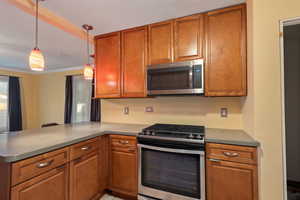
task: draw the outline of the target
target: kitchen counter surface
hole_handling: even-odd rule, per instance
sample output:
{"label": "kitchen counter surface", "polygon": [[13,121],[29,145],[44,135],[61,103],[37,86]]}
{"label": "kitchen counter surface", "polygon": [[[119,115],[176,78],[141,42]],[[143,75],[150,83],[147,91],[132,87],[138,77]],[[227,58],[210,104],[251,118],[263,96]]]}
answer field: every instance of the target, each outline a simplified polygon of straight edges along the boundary
{"label": "kitchen counter surface", "polygon": [[207,128],[206,131],[205,136],[206,142],[218,143],[225,144],[235,145],[248,146],[257,147],[260,145],[258,141],[255,140],[243,130],[220,129]]}
{"label": "kitchen counter surface", "polygon": [[5,162],[14,162],[40,154],[61,148],[70,145],[89,139],[106,134],[116,134],[129,135],[136,136],[141,130],[149,125],[120,124],[114,123],[98,123],[84,123],[69,125],[62,125],[45,128],[34,129],[8,133],[6,134],[0,134],[0,161]]}
{"label": "kitchen counter surface", "polygon": [[[126,124],[110,123],[84,123],[69,125],[61,125],[52,127],[26,130],[18,132],[13,132],[6,134],[0,134],[0,161],[5,162],[14,162],[57,149],[83,141],[89,139],[106,134],[116,134],[136,136],[141,130],[149,125]],[[226,144],[250,146],[259,146],[259,143],[253,139],[245,132],[241,130],[211,129],[209,127],[206,131],[206,142],[212,142]]]}

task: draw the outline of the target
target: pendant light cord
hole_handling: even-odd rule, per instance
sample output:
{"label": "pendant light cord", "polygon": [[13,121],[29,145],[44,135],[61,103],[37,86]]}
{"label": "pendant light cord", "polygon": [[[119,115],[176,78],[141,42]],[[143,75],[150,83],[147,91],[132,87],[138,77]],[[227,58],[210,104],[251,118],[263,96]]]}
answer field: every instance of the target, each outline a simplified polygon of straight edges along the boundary
{"label": "pendant light cord", "polygon": [[89,49],[89,30],[86,31],[87,35],[87,63],[90,64],[90,60]]}
{"label": "pendant light cord", "polygon": [[36,17],[35,30],[36,28],[35,33],[35,48],[38,48],[38,3],[39,5],[38,1],[40,0],[36,0]]}

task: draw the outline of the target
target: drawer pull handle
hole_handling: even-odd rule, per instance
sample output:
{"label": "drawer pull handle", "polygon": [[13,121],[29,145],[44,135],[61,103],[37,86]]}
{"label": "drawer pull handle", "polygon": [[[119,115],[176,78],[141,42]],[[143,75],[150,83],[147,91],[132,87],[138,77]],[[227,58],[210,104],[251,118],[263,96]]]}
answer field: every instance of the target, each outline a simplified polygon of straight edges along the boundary
{"label": "drawer pull handle", "polygon": [[240,155],[238,153],[234,152],[235,153],[227,152],[223,152],[224,155],[230,157],[237,157]]}
{"label": "drawer pull handle", "polygon": [[82,151],[86,151],[90,149],[90,147],[89,146],[85,146],[81,148]]}
{"label": "drawer pull handle", "polygon": [[213,162],[220,162],[220,160],[216,159],[210,159],[212,158],[208,159]]}
{"label": "drawer pull handle", "polygon": [[124,145],[129,143],[129,141],[120,140],[119,143]]}
{"label": "drawer pull handle", "polygon": [[135,152],[135,149],[128,149],[129,152]]}
{"label": "drawer pull handle", "polygon": [[50,160],[50,161],[37,164],[36,167],[39,168],[44,168],[50,166],[53,162],[55,160]]}

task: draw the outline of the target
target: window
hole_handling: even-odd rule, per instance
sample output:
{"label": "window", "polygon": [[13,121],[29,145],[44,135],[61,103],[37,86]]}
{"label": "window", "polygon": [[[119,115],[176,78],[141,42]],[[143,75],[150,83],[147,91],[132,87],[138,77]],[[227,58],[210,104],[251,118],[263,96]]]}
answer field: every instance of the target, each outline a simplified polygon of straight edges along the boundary
{"label": "window", "polygon": [[8,88],[9,82],[9,77],[7,76],[0,76],[0,132],[7,131],[8,131],[9,127],[9,122],[8,103],[8,94],[9,86]]}
{"label": "window", "polygon": [[72,76],[73,92],[72,100],[73,98],[72,109],[72,115],[71,119],[72,123],[74,123],[85,122],[90,121],[91,103],[92,89],[92,81],[85,80],[83,76]]}

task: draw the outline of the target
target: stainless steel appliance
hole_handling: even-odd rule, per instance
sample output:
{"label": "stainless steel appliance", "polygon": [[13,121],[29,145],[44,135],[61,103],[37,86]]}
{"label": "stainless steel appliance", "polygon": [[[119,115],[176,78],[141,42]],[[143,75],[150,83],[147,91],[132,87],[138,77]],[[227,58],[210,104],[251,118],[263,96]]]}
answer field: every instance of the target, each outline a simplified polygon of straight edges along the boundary
{"label": "stainless steel appliance", "polygon": [[147,85],[148,95],[175,95],[196,94],[200,94],[204,93],[204,65],[203,60],[192,60],[194,61],[189,61],[173,63],[165,64],[149,65],[147,71]]}
{"label": "stainless steel appliance", "polygon": [[138,199],[141,200],[197,200],[205,200],[205,163],[204,132],[205,128],[201,126],[175,125],[167,124],[156,124],[144,129],[138,136],[139,168],[139,173],[138,177],[139,181],[138,192],[139,192]]}

